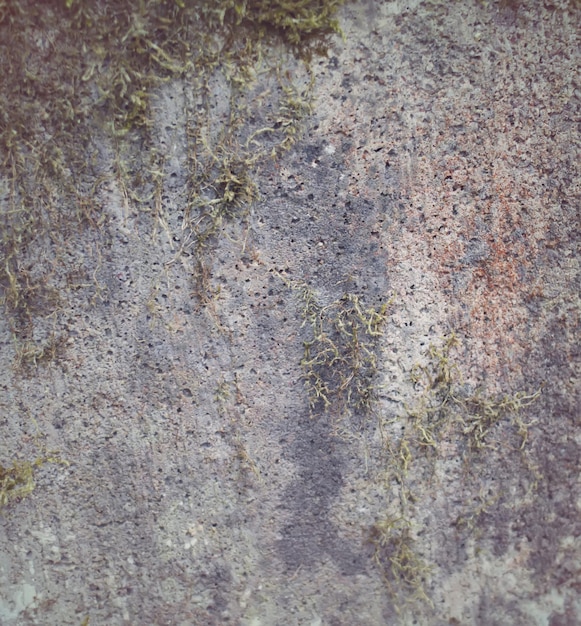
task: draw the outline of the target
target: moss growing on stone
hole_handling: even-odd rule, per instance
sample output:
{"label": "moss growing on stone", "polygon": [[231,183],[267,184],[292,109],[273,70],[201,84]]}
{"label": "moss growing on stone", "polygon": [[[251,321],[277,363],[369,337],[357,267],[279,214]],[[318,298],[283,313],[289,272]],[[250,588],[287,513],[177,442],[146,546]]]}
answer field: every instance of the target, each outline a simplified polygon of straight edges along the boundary
{"label": "moss growing on stone", "polygon": [[32,461],[13,460],[10,466],[4,466],[0,464],[0,509],[31,494],[35,488],[34,475],[37,469],[48,462],[58,463],[68,465],[68,463],[55,455],[51,454],[38,457]]}
{"label": "moss growing on stone", "polygon": [[366,306],[357,294],[349,293],[325,306],[320,303],[314,291],[301,281],[289,281],[285,279],[286,284],[297,293],[301,301],[303,325],[309,328],[311,338],[304,342],[304,355],[301,364],[311,407],[314,412],[333,410],[339,414],[349,413],[353,411],[370,412],[377,398],[377,379],[379,368],[379,343],[387,317],[387,311],[392,300],[377,307]]}
{"label": "moss growing on stone", "polygon": [[[99,193],[113,181],[126,202],[167,227],[161,194],[168,176],[165,153],[157,141],[155,114],[160,90],[171,81],[182,84],[185,128],[175,130],[188,142],[188,161],[181,164],[186,182],[183,230],[196,258],[192,271],[202,290],[208,288],[197,268],[204,265],[203,250],[227,221],[243,219],[251,203],[259,196],[253,173],[261,160],[291,147],[313,102],[313,82],[308,68],[311,55],[324,52],[331,36],[339,31],[336,14],[342,0],[174,0],[114,1],[62,0],[45,3],[20,0],[0,6],[0,60],[4,71],[0,89],[0,296],[17,340],[32,342],[34,319],[57,310],[53,295],[65,293],[71,269],[62,259],[80,256],[75,247],[76,234],[88,228],[102,230],[107,220],[98,200]],[[253,88],[264,75],[273,76],[269,83],[271,114],[265,119]],[[46,347],[42,343],[29,348],[40,353]],[[290,63],[293,68],[293,77],[283,68]]]}
{"label": "moss growing on stone", "polygon": [[33,473],[35,468],[40,464],[38,460],[33,462],[25,461],[24,462],[14,461],[11,467],[5,467],[0,464],[0,508],[6,506],[10,501],[22,498],[28,495],[33,491],[34,487]]}
{"label": "moss growing on stone", "polygon": [[[453,522],[455,528],[468,533],[474,533],[481,517],[503,504],[507,497],[511,476],[503,476],[502,465],[506,465],[506,455],[510,454],[515,463],[522,463],[523,472],[530,480],[523,497],[532,493],[538,477],[537,470],[528,455],[527,445],[532,421],[525,418],[524,411],[539,398],[541,390],[494,396],[465,384],[460,376],[459,339],[452,333],[438,345],[430,344],[424,362],[413,367],[409,375],[415,391],[413,401],[399,418],[383,419],[382,430],[385,458],[385,490],[395,496],[386,505],[386,515],[371,528],[369,537],[375,548],[374,558],[384,577],[397,609],[412,608],[418,600],[430,602],[426,585],[432,565],[420,552],[419,534],[424,504],[419,498],[414,485],[420,482],[425,493],[426,480],[431,483],[444,468],[453,468],[459,483],[463,485],[463,512]],[[513,506],[516,493],[513,489],[508,505]],[[494,481],[487,480],[486,475],[493,473]],[[454,462],[461,459],[459,466]]]}

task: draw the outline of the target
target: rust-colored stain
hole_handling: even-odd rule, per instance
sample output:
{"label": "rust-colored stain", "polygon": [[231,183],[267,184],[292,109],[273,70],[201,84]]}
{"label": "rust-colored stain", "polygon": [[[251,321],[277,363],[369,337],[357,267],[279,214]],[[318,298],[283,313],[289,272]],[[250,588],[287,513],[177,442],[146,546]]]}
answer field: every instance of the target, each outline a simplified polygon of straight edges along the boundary
{"label": "rust-colored stain", "polygon": [[[414,85],[408,79],[413,72],[403,70],[408,62],[402,48],[395,47],[389,64],[375,68],[382,81],[365,81],[365,96],[354,93],[338,108],[329,131],[335,133],[336,143],[342,145],[348,196],[364,198],[377,207],[388,223],[381,236],[387,254],[388,274],[395,285],[402,280],[402,266],[413,266],[419,273],[437,277],[438,297],[449,308],[454,326],[473,341],[479,367],[493,379],[503,373],[518,374],[523,360],[531,348],[531,303],[545,295],[538,272],[546,272],[547,251],[559,247],[561,241],[550,233],[566,225],[555,178],[557,154],[567,155],[567,126],[555,130],[553,112],[528,93],[517,89],[523,69],[511,58],[501,62],[508,75],[513,74],[514,84],[503,79],[491,93],[478,86],[482,78],[468,70],[464,97],[453,100],[446,91],[430,90],[431,76],[416,70]],[[537,136],[536,128],[551,135],[551,142],[542,142]],[[546,81],[551,73],[544,67],[538,70]],[[536,139],[534,154],[530,148],[531,136]]]}

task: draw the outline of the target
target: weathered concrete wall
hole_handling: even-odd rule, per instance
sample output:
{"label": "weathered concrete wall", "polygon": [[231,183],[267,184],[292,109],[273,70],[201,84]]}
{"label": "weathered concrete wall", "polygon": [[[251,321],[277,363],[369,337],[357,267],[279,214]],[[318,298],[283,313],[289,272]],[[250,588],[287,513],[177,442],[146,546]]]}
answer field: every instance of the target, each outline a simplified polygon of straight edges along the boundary
{"label": "weathered concrete wall", "polygon": [[[159,140],[175,158],[176,170],[164,184],[165,228],[152,232],[151,221],[126,204],[114,183],[99,199],[107,218],[102,230],[78,235],[102,293],[90,301],[81,289],[51,321],[67,338],[65,357],[27,374],[15,369],[7,324],[2,330],[0,420],[4,461],[29,451],[39,431],[70,465],[46,464],[36,472],[36,491],[3,510],[0,527],[0,623],[9,626],[35,624],[132,624],[363,625],[396,623],[563,626],[580,622],[579,375],[579,10],[569,2],[367,2],[347,5],[340,20],[346,37],[324,58],[315,60],[318,102],[304,138],[280,160],[262,164],[258,179],[261,196],[246,226],[228,225],[212,250],[210,282],[216,296],[204,307],[194,295],[188,258],[174,261],[179,242],[184,139],[174,129],[183,125],[179,85],[169,84],[159,98]],[[311,340],[298,293],[287,281],[305,281],[323,307],[352,292],[369,308],[392,299],[379,343],[379,399],[371,413],[311,412],[302,377],[303,340]],[[458,405],[434,449],[411,439],[407,473],[402,472],[402,438],[421,402],[431,401],[430,388],[409,379],[417,364],[429,365],[427,350],[455,331],[461,342],[454,354],[456,389],[489,397],[543,390],[519,415],[529,426],[525,449],[509,412],[492,428],[485,448],[474,450],[462,436],[469,418]],[[410,536],[396,523],[393,537],[410,539],[416,571],[403,580],[393,562],[395,544],[376,550],[377,524],[405,514]]]}

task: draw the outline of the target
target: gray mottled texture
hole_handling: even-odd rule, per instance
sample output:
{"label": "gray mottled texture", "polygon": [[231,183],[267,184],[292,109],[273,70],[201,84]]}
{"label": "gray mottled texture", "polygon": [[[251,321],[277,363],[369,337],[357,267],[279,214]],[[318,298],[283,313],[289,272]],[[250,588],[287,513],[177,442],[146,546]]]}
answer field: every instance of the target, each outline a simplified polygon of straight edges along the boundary
{"label": "gray mottled texture", "polygon": [[[352,626],[381,624],[559,626],[580,623],[579,360],[579,10],[573,2],[369,1],[346,5],[340,17],[345,34],[325,58],[315,60],[318,101],[303,138],[277,162],[263,162],[258,177],[261,195],[246,226],[227,225],[211,253],[211,283],[218,295],[204,309],[192,294],[191,268],[186,261],[170,263],[179,244],[184,161],[183,112],[179,84],[168,83],[159,94],[154,136],[171,157],[164,193],[165,230],[125,204],[113,180],[99,200],[108,217],[101,231],[78,234],[86,263],[103,291],[91,301],[81,289],[47,324],[68,337],[64,357],[27,375],[14,371],[9,328],[0,320],[0,420],[3,461],[28,452],[38,431],[71,465],[46,464],[36,472],[36,492],[4,510],[0,519],[0,623],[6,626],[79,625],[87,615],[91,626],[142,625]],[[410,476],[415,497],[414,539],[430,570],[425,589],[433,604],[415,602],[398,616],[369,541],[371,526],[393,509],[397,486],[385,480],[386,454],[378,424],[393,438],[417,392],[408,376],[429,345],[454,330],[462,340],[458,363],[466,385],[496,394],[543,388],[542,396],[523,416],[531,422],[528,459],[536,468],[536,485],[516,450],[476,458],[477,489],[463,481],[462,457],[452,443],[432,464],[417,464]],[[380,347],[380,399],[374,416],[311,415],[299,367],[309,329],[302,326],[299,300],[278,276],[307,282],[324,306],[351,290],[373,307],[395,295]],[[481,488],[501,495],[478,517],[471,532],[453,525],[469,501],[475,511]]]}

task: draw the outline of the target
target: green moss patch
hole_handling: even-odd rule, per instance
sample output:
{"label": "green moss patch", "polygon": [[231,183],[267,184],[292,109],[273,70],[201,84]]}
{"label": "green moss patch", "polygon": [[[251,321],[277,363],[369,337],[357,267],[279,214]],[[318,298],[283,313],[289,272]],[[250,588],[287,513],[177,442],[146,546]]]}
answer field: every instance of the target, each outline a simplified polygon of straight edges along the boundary
{"label": "green moss patch", "polygon": [[315,292],[301,281],[285,281],[297,294],[301,302],[303,326],[307,326],[312,337],[304,342],[304,355],[301,364],[311,407],[314,412],[334,410],[339,415],[356,411],[365,413],[371,410],[377,398],[377,379],[379,367],[379,341],[382,336],[390,301],[377,307],[366,306],[358,295],[349,293],[325,306],[320,303]]}
{"label": "green moss patch", "polygon": [[0,464],[0,509],[31,494],[35,488],[34,473],[43,465],[48,462],[58,463],[67,465],[69,464],[53,454],[48,456],[40,456],[32,461],[13,460],[11,465],[5,467]]}
{"label": "green moss patch", "polygon": [[302,122],[313,106],[313,82],[309,62],[314,54],[322,53],[339,27],[335,16],[342,1],[270,0],[173,0],[115,1],[61,0],[45,3],[22,0],[0,5],[0,59],[3,69],[0,97],[0,297],[16,338],[34,344],[29,350],[47,353],[34,337],[34,320],[54,313],[71,283],[88,284],[93,296],[100,288],[89,271],[73,278],[71,266],[85,267],[77,234],[88,229],[102,231],[108,220],[98,200],[100,191],[113,181],[122,193],[124,202],[152,218],[152,224],[168,228],[162,197],[169,174],[167,168],[168,150],[159,144],[155,116],[160,91],[168,83],[181,87],[183,127],[174,131],[187,146],[187,157],[182,164],[185,182],[182,230],[197,261],[192,271],[202,293],[207,287],[203,270],[208,261],[203,252],[228,220],[241,220],[259,195],[254,176],[262,160],[290,148],[299,135]]}

